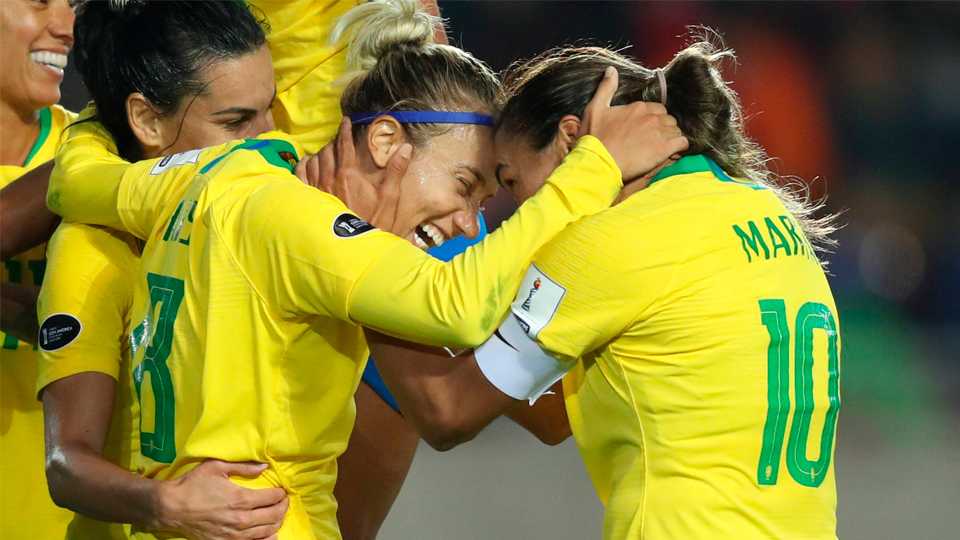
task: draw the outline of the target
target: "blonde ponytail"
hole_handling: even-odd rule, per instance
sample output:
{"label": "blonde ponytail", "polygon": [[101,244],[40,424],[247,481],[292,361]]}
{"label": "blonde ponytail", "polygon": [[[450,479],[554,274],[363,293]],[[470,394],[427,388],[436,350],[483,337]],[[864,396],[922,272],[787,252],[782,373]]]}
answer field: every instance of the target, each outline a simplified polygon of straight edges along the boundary
{"label": "blonde ponytail", "polygon": [[[441,20],[424,12],[416,0],[380,0],[355,7],[343,16],[334,30],[332,40],[348,39],[347,61],[353,72],[346,75],[349,81],[341,96],[341,109],[344,115],[375,114],[391,111],[425,111],[470,112],[493,116],[497,113],[500,95],[500,84],[495,74],[485,64],[459,48],[433,42],[434,30]],[[414,122],[403,125],[410,142],[416,146],[451,129],[451,123]],[[354,137],[361,137],[367,127],[358,124],[354,130]]]}
{"label": "blonde ponytail", "polygon": [[370,71],[377,62],[395,48],[406,46],[421,48],[433,43],[436,25],[441,24],[441,19],[425,12],[416,0],[377,0],[360,5],[352,9],[339,20],[330,37],[333,42],[338,42],[345,37],[349,38],[347,53],[347,68],[356,71]]}

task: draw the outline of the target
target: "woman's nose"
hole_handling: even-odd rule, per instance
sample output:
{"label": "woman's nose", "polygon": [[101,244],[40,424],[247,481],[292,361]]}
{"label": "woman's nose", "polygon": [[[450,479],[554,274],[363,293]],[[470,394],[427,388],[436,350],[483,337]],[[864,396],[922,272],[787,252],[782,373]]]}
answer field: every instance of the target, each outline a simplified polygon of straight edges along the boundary
{"label": "woman's nose", "polygon": [[461,211],[454,214],[453,219],[454,224],[461,234],[471,239],[476,237],[479,233],[478,218],[478,214],[473,211]]}
{"label": "woman's nose", "polygon": [[74,10],[66,0],[59,2],[55,2],[50,9],[47,27],[51,35],[62,42],[67,48],[72,48],[74,41],[73,31],[75,18]]}

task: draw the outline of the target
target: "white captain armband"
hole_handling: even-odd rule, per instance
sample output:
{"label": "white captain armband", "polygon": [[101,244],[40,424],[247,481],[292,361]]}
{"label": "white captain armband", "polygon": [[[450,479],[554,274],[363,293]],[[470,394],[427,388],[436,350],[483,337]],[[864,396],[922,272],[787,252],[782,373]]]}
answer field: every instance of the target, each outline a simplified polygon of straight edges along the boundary
{"label": "white captain armband", "polygon": [[568,371],[572,365],[562,363],[545,352],[534,339],[525,332],[515,315],[511,313],[500,327],[485,343],[475,350],[475,359],[482,372],[489,382],[502,392],[518,400],[528,400],[531,405]]}

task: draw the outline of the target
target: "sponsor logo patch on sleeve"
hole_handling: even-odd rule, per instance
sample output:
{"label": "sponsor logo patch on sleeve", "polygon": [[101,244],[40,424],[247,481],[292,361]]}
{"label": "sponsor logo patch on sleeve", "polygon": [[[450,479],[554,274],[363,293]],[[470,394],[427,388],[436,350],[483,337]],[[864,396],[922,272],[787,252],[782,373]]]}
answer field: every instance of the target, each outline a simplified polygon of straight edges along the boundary
{"label": "sponsor logo patch on sleeve", "polygon": [[521,284],[511,310],[523,329],[532,338],[536,338],[540,332],[552,319],[558,308],[566,292],[565,288],[551,279],[534,265],[531,265]]}
{"label": "sponsor logo patch on sleeve", "polygon": [[376,228],[364,220],[354,215],[347,213],[342,213],[336,217],[333,223],[333,231],[336,236],[346,238],[353,237],[369,231]]}
{"label": "sponsor logo patch on sleeve", "polygon": [[82,330],[82,324],[75,316],[65,313],[59,313],[48,316],[43,322],[40,327],[38,338],[38,345],[42,350],[50,352],[58,350],[66,346],[75,340],[80,334]]}

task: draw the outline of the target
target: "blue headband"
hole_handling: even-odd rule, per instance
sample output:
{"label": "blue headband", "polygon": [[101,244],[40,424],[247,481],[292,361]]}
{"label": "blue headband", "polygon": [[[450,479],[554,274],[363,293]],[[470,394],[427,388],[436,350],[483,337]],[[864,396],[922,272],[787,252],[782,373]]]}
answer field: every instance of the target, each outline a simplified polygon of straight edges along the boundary
{"label": "blue headband", "polygon": [[375,113],[357,113],[349,115],[353,124],[368,124],[380,116],[387,115],[392,117],[401,123],[434,123],[457,124],[468,124],[490,126],[494,126],[494,120],[492,116],[486,114],[470,112],[430,111],[386,111]]}

